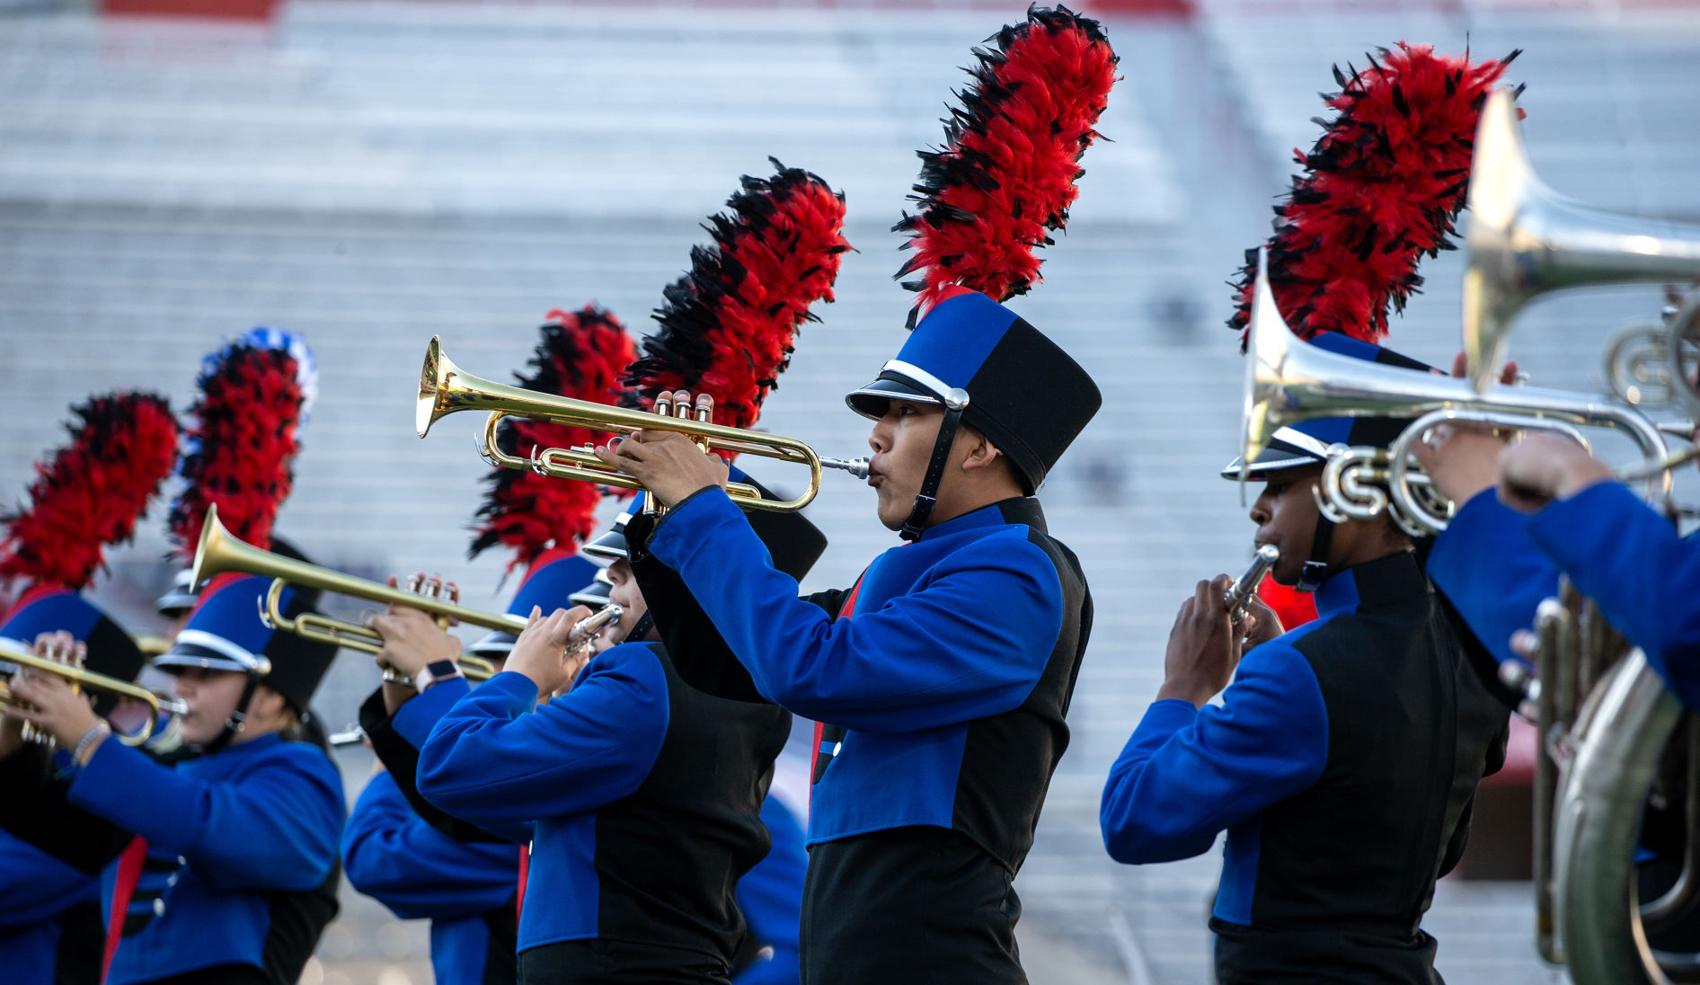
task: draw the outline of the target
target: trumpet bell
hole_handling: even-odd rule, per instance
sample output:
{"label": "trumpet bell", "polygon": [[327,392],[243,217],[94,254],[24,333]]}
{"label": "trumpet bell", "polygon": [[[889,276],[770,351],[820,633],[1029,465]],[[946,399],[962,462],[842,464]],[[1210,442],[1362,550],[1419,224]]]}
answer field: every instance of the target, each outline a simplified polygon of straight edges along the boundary
{"label": "trumpet bell", "polygon": [[1493,384],[1513,318],[1533,298],[1550,291],[1593,284],[1675,280],[1700,276],[1700,228],[1610,213],[1589,207],[1551,191],[1536,175],[1528,159],[1511,93],[1502,90],[1488,96],[1478,125],[1469,184],[1462,326],[1470,380],[1480,393]]}

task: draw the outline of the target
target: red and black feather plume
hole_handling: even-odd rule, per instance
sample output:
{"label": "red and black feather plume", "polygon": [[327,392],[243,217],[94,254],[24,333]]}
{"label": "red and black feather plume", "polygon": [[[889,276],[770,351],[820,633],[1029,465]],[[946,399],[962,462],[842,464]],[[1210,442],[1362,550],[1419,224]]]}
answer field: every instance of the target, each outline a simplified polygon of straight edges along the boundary
{"label": "red and black feather plume", "polygon": [[220,522],[241,540],[262,548],[269,547],[275,517],[292,489],[294,460],[300,449],[300,433],[317,383],[311,352],[299,337],[271,329],[256,329],[205,358],[198,381],[200,396],[192,408],[179,474],[185,484],[171,508],[168,526],[182,560],[192,562],[208,507],[217,505]]}
{"label": "red and black feather plume", "polygon": [[178,425],[165,398],[149,393],[121,392],[95,396],[71,409],[77,420],[66,426],[72,441],[36,467],[36,477],[29,488],[30,506],[0,517],[7,533],[0,543],[0,581],[19,579],[76,590],[85,587],[104,563],[103,547],[132,539],[136,524],[164,480],[170,475],[177,453]]}
{"label": "red and black feather plume", "polygon": [[946,120],[944,148],[919,152],[923,165],[911,199],[919,204],[917,214],[905,216],[893,229],[911,235],[902,248],[915,251],[895,277],[923,270],[923,277],[902,284],[919,295],[909,324],[956,285],[1002,300],[1024,293],[1040,279],[1036,248],[1052,244],[1051,233],[1064,228],[1083,172],[1078,161],[1099,134],[1095,128],[1115,81],[1118,60],[1100,24],[1060,6],[1055,8],[1030,7],[1025,21],[1006,27],[973,53],[978,63],[968,71],[974,80]]}
{"label": "red and black feather plume", "polygon": [[[1320,332],[1336,332],[1374,343],[1387,335],[1389,308],[1400,311],[1423,282],[1417,270],[1422,258],[1453,247],[1454,221],[1464,206],[1478,120],[1484,100],[1520,50],[1496,60],[1471,63],[1468,52],[1459,59],[1435,54],[1430,46],[1399,44],[1392,50],[1380,49],[1365,69],[1333,69],[1340,92],[1323,97],[1336,114],[1309,153],[1294,151],[1305,173],[1294,177],[1292,190],[1275,209],[1275,231],[1267,243],[1271,287],[1279,308],[1295,332],[1306,339]],[[1254,248],[1235,282],[1236,310],[1228,323],[1245,342],[1257,262]]]}
{"label": "red and black feather plume", "polygon": [[766,396],[788,364],[801,323],[820,320],[809,309],[818,301],[830,302],[843,254],[851,248],[842,233],[845,199],[817,175],[773,161],[777,173],[766,179],[743,176],[740,190],[727,201],[727,211],[710,218],[705,226],[713,242],[692,249],[692,270],[665,289],[663,306],[652,313],[660,328],[642,341],[644,356],[629,367],[624,382],[635,389],[645,406],[660,392],[683,389],[715,398],[714,422],[744,428],[754,425]]}
{"label": "red and black feather plume", "polygon": [[[487,479],[486,498],[477,512],[476,534],[469,551],[470,558],[500,543],[516,552],[510,567],[530,564],[548,550],[575,546],[596,530],[595,511],[602,492],[594,484],[563,481],[528,471],[494,468]],[[550,311],[541,330],[542,338],[528,363],[529,373],[515,374],[519,385],[531,390],[599,403],[616,403],[621,398],[620,375],[635,358],[635,347],[623,324],[613,314],[595,305],[588,305],[576,312]],[[608,433],[554,423],[509,417],[503,420],[497,435],[498,446],[506,453],[526,456],[533,448],[566,447],[605,443]]]}

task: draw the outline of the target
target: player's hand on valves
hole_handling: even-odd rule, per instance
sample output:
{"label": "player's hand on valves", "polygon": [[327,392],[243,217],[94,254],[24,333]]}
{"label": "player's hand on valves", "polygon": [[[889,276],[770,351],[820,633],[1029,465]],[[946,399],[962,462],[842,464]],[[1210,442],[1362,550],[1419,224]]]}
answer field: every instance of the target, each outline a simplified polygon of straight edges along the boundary
{"label": "player's hand on valves", "polygon": [[[673,507],[700,490],[713,486],[724,487],[728,480],[728,465],[717,455],[705,453],[691,438],[678,432],[654,429],[637,431],[604,447],[596,449],[598,459],[634,478],[662,505]],[[712,402],[706,394],[693,400],[687,390],[666,395],[670,406],[692,408],[702,413],[712,413]]]}
{"label": "player's hand on valves", "polygon": [[1245,612],[1238,627],[1243,648],[1247,650],[1282,635],[1285,631],[1277,613],[1260,598],[1254,595],[1247,600]]}
{"label": "player's hand on valves", "polygon": [[[10,687],[16,715],[56,740],[64,748],[73,748],[85,732],[100,721],[89,705],[89,697],[76,690],[68,680],[58,675],[24,668],[12,678]],[[85,644],[73,639],[69,633],[61,631],[43,634],[36,639],[32,651],[37,655],[79,667],[86,652]]]}
{"label": "player's hand on valves", "polygon": [[[1497,479],[1498,459],[1510,436],[1504,431],[1483,425],[1459,423],[1438,425],[1412,446],[1413,453],[1438,492],[1460,506],[1481,492],[1494,487]],[[1500,383],[1509,385],[1517,382],[1520,374],[1516,362],[1507,362],[1500,373]],[[1461,379],[1466,373],[1466,357],[1460,352],[1454,359],[1451,376]]]}
{"label": "player's hand on valves", "polygon": [[[461,650],[460,641],[439,624],[436,618],[417,608],[393,604],[369,619],[369,626],[381,635],[383,648],[374,656],[378,664],[410,677],[415,676],[428,664],[444,659],[457,660]],[[407,589],[424,597],[458,602],[459,594],[458,586],[435,575],[429,576],[416,572],[408,581]],[[392,575],[387,582],[392,587],[399,587],[398,578]]]}
{"label": "player's hand on valves", "polygon": [[1231,576],[1221,574],[1212,579],[1198,582],[1193,595],[1182,602],[1170,635],[1165,656],[1165,680],[1157,696],[1159,700],[1179,698],[1200,707],[1229,684],[1241,653],[1238,633],[1232,623],[1224,596],[1233,583]]}
{"label": "player's hand on valves", "polygon": [[1498,488],[1500,497],[1507,505],[1524,512],[1533,512],[1553,500],[1567,498],[1594,484],[1615,479],[1613,471],[1569,437],[1555,433],[1531,433],[1502,453],[1499,460]]}
{"label": "player's hand on valves", "polygon": [[581,641],[571,639],[572,630],[578,621],[589,616],[591,611],[588,607],[578,606],[566,610],[558,609],[545,617],[539,607],[534,606],[525,629],[515,641],[505,664],[505,670],[523,674],[537,686],[540,696],[555,694],[569,690],[579,671],[591,657],[593,651]]}

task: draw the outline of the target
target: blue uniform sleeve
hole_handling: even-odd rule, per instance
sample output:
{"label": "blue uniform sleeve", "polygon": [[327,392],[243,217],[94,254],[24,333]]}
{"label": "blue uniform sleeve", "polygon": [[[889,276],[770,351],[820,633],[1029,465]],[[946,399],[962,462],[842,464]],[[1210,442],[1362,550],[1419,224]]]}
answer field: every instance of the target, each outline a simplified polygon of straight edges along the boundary
{"label": "blue uniform sleeve", "polygon": [[741,878],[734,894],[758,946],[772,948],[772,956],[751,964],[733,978],[734,985],[797,985],[800,979],[799,940],[801,902],[807,862],[804,831],[798,819],[775,796],[769,795],[761,809],[761,818],[771,837],[771,847],[768,855]]}
{"label": "blue uniform sleeve", "polygon": [[140,751],[109,739],[100,744],[86,766],[78,770],[68,793],[71,802],[149,840],[151,848],[184,856],[214,888],[307,891],[320,886],[333,870],[345,813],[342,784],[333,764],[318,749],[302,743],[284,742],[280,751],[233,781],[207,780],[157,763]]}
{"label": "blue uniform sleeve", "polygon": [[435,829],[413,811],[388,771],[374,775],[357,801],[342,839],[342,856],[347,879],[356,890],[385,904],[399,919],[470,917],[509,903],[517,890],[518,852],[514,846],[490,842],[460,842]]}
{"label": "blue uniform sleeve", "polygon": [[417,783],[421,795],[450,814],[496,831],[502,826],[588,812],[631,794],[642,784],[660,751],[668,727],[669,707],[666,677],[657,657],[645,644],[625,644],[593,657],[567,695],[538,705],[535,685],[520,673],[503,672],[468,693],[437,722],[420,753]]}
{"label": "blue uniform sleeve", "polygon": [[1329,722],[1320,689],[1309,663],[1283,637],[1253,649],[1242,661],[1235,680],[1223,694],[1223,705],[1195,709],[1188,701],[1173,699],[1153,702],[1113,766],[1101,799],[1101,828],[1107,852],[1118,861],[1131,864],[1166,862],[1200,855],[1211,847],[1217,834],[1314,784],[1326,767]]}
{"label": "blue uniform sleeve", "polygon": [[1558,593],[1558,567],[1531,540],[1528,517],[1502,503],[1491,488],[1469,499],[1435,541],[1426,566],[1430,577],[1475,635],[1500,663],[1519,658],[1509,649],[1512,633],[1533,627],[1538,603]]}
{"label": "blue uniform sleeve", "polygon": [[1582,593],[1596,601],[1606,618],[1645,653],[1649,663],[1689,707],[1700,707],[1700,545],[1680,538],[1672,524],[1619,482],[1601,482],[1565,500],[1549,504],[1530,519],[1529,532],[1534,542],[1551,557]]}
{"label": "blue uniform sleeve", "polygon": [[1054,565],[1039,547],[1016,537],[990,536],[950,555],[921,587],[872,611],[835,619],[816,604],[798,597],[798,582],[773,567],[768,552],[739,510],[722,491],[711,489],[694,495],[668,514],[648,543],[653,556],[678,571],[765,698],[806,717],[864,731],[913,731],[996,715],[1020,706],[1041,676],[1063,626],[1062,587]]}
{"label": "blue uniform sleeve", "polygon": [[391,720],[391,724],[396,733],[416,749],[423,747],[436,723],[472,689],[463,676],[433,686],[402,703]]}
{"label": "blue uniform sleeve", "polygon": [[11,835],[0,833],[0,902],[0,929],[14,928],[54,919],[72,905],[90,899],[98,899],[98,882],[96,878]]}

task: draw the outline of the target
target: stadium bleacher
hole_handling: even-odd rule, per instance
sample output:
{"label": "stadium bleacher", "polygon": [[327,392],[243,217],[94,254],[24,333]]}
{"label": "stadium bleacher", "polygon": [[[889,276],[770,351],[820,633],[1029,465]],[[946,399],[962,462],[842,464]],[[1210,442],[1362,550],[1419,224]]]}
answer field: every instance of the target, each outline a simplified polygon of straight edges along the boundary
{"label": "stadium bleacher", "polygon": [[[452,569],[474,604],[499,605],[503,560],[462,563],[481,476],[469,414],[415,439],[411,399],[425,342],[434,333],[468,371],[501,378],[524,359],[545,311],[599,300],[638,331],[739,174],[765,169],[767,155],[817,171],[848,193],[851,254],[823,323],[808,328],[763,420],[832,454],[858,454],[866,428],[839,400],[896,347],[910,299],[890,278],[899,263],[894,222],[968,50],[1021,7],[902,11],[895,4],[646,6],[299,0],[263,24],[103,19],[81,8],[35,7],[0,14],[0,365],[0,490],[15,497],[70,401],[101,387],[152,385],[186,407],[201,352],[256,323],[302,331],[318,351],[322,389],[280,528],[321,562],[359,573]],[[1556,189],[1605,207],[1699,220],[1700,25],[1692,4],[1567,5],[1555,10],[1499,2],[1327,3],[1199,0],[1194,17],[1109,17],[1125,75],[1099,128],[1114,140],[1091,150],[1072,227],[1046,255],[1046,282],[1014,305],[1084,359],[1109,401],[1044,492],[1055,530],[1080,553],[1098,602],[1094,639],[1070,714],[1075,737],[1051,791],[1037,846],[1019,882],[1034,982],[1199,982],[1208,968],[1207,909],[1217,858],[1133,870],[1112,865],[1097,840],[1097,794],[1107,768],[1160,680],[1162,648],[1176,605],[1197,578],[1243,565],[1250,532],[1235,489],[1215,472],[1235,451],[1241,369],[1224,282],[1268,227],[1268,202],[1285,187],[1292,146],[1310,144],[1331,64],[1401,39],[1490,54],[1525,47],[1510,76],[1529,83],[1527,136],[1536,167]],[[1511,985],[1558,980],[1534,960],[1526,886],[1445,883],[1429,920],[1448,982]],[[1517,335],[1517,354],[1542,384],[1597,387],[1599,346],[1612,328],[1657,312],[1656,288],[1604,290],[1535,306]],[[319,983],[423,981],[424,931],[352,896],[308,976]],[[866,491],[831,477],[812,514],[834,542],[809,587],[846,584],[890,538],[868,518]],[[1427,268],[1430,287],[1393,331],[1395,345],[1435,362],[1457,349],[1458,257],[1450,254]],[[101,590],[142,629],[165,547],[158,509]],[[371,675],[351,656],[321,694],[332,727],[350,719]],[[352,752],[343,767],[356,785],[368,760]]]}

